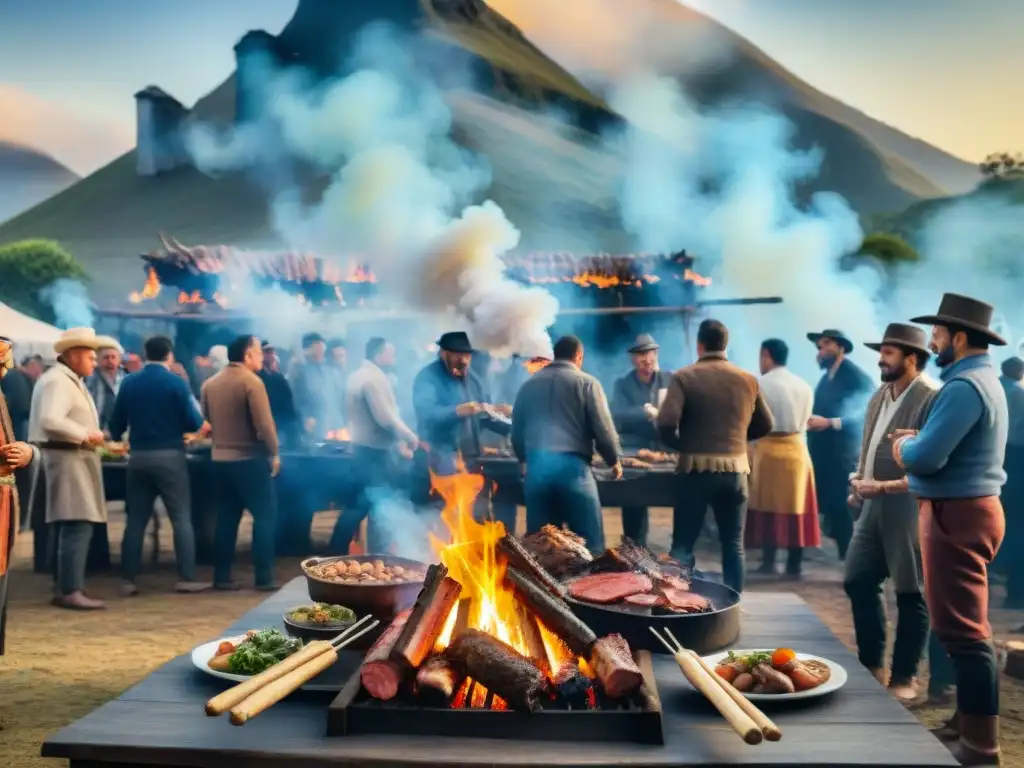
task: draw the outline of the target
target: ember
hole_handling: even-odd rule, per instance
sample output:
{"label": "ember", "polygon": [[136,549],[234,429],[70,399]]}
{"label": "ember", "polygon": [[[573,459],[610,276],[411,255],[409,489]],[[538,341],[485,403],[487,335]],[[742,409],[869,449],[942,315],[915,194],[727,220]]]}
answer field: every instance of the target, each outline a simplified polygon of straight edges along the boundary
{"label": "ember", "polygon": [[526,370],[531,376],[546,367],[551,361],[545,358],[534,358],[523,361],[523,365]]}

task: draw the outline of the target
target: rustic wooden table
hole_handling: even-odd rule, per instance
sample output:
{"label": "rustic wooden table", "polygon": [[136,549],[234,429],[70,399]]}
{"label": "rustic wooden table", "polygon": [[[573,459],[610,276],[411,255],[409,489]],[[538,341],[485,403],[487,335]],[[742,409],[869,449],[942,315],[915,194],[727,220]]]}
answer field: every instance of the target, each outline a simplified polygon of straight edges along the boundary
{"label": "rustic wooden table", "polygon": [[[782,741],[748,747],[686,682],[670,657],[655,658],[657,682],[664,711],[665,746],[409,737],[325,737],[327,709],[332,693],[298,693],[242,727],[231,726],[226,717],[208,718],[203,711],[204,702],[224,685],[192,667],[188,654],[172,661],[117,698],[45,740],[42,756],[69,759],[71,768],[166,766],[199,768],[268,768],[272,766],[445,766],[451,768],[494,766],[609,766],[773,766],[885,766],[889,768],[956,766],[949,752],[875,681],[799,597],[789,593],[752,593],[745,596],[741,646],[759,648],[790,646],[840,662],[850,672],[847,686],[831,696],[790,706],[764,708],[785,733]],[[284,610],[308,601],[304,579],[296,579],[233,625],[226,635],[279,624]],[[360,662],[357,654],[347,654],[325,674],[339,686]]]}

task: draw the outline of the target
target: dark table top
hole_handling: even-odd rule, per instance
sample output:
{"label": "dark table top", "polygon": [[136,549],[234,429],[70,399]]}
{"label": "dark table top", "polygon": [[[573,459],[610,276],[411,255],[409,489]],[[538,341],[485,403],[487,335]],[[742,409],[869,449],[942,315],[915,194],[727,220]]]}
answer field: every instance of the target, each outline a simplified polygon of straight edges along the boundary
{"label": "dark table top", "polygon": [[[188,654],[171,661],[119,697],[45,740],[42,756],[70,759],[72,768],[124,765],[187,766],[191,768],[241,768],[355,766],[618,766],[805,766],[885,766],[893,768],[956,766],[951,754],[874,680],[798,596],[790,593],[751,593],[744,596],[741,648],[789,647],[835,660],[847,669],[850,679],[843,689],[819,700],[763,707],[784,732],[782,741],[748,747],[701,696],[692,690],[671,658],[657,655],[654,665],[664,716],[665,746],[386,736],[326,737],[327,706],[332,693],[299,692],[242,727],[231,726],[226,716],[211,718],[204,715],[203,704],[225,684],[193,668]],[[284,610],[308,601],[304,579],[296,579],[225,631],[225,636],[253,628],[279,626]],[[359,655],[344,653],[336,666],[324,673],[341,684],[349,671],[357,669]]]}

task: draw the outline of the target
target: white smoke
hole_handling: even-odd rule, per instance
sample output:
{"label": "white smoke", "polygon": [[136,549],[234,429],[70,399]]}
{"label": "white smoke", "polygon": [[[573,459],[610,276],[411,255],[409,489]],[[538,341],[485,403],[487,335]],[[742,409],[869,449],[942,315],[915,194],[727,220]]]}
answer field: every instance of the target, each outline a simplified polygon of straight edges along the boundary
{"label": "white smoke", "polygon": [[87,290],[83,284],[75,280],[65,278],[61,278],[46,286],[40,290],[40,298],[51,306],[53,310],[56,324],[59,328],[64,329],[79,327],[94,327],[95,316]]}
{"label": "white smoke", "polygon": [[477,347],[499,354],[551,354],[546,328],[553,324],[558,309],[556,300],[542,289],[526,288],[504,277],[501,255],[518,244],[519,233],[494,202],[472,206],[491,181],[488,166],[454,143],[451,137],[452,117],[440,91],[420,72],[410,51],[414,43],[377,24],[359,32],[352,75],[323,84],[298,71],[273,72],[266,83],[265,112],[255,124],[216,134],[207,127],[190,130],[185,139],[198,167],[210,173],[244,168],[280,170],[285,161],[299,161],[331,175],[319,204],[307,205],[294,184],[281,188],[282,174],[276,173],[272,217],[276,232],[290,246],[328,254],[358,254],[380,278],[380,286],[404,286],[405,299],[417,309],[456,313]]}
{"label": "white smoke", "polygon": [[[733,327],[733,354],[743,365],[755,368],[760,341],[771,336],[806,345],[805,333],[829,327],[839,327],[858,343],[880,338],[872,292],[877,286],[878,275],[866,268],[854,274],[839,272],[839,259],[857,248],[863,238],[857,216],[838,194],[816,193],[807,205],[798,205],[794,192],[796,185],[817,175],[821,153],[791,150],[792,127],[784,117],[759,105],[735,105],[703,112],[686,95],[676,79],[650,74],[613,85],[609,98],[612,106],[630,122],[615,139],[628,157],[628,172],[619,198],[626,227],[638,238],[640,250],[675,251],[683,248],[699,257],[698,270],[710,271],[715,281],[709,297],[747,298],[780,296],[784,304],[714,310],[713,314]],[[805,354],[793,354],[790,365],[808,376],[814,375],[813,355],[808,345]]]}

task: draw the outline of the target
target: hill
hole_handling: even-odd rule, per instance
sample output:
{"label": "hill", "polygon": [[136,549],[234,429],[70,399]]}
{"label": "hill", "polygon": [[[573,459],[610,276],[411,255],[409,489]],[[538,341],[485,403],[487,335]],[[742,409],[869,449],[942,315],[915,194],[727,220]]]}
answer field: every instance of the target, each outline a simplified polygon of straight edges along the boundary
{"label": "hill", "polygon": [[[491,195],[523,230],[525,248],[629,250],[632,246],[618,219],[614,196],[623,160],[593,143],[593,131],[618,120],[600,97],[586,88],[558,59],[557,50],[544,51],[514,25],[514,5],[507,19],[479,0],[379,0],[374,3],[340,3],[333,0],[300,0],[294,17],[277,38],[296,61],[323,73],[331,72],[358,29],[370,20],[386,19],[405,29],[424,28],[470,55],[484,93],[453,89],[447,96],[454,115],[454,131],[460,143],[488,157],[493,173]],[[149,178],[136,176],[134,152],[128,153],[62,193],[0,227],[0,242],[34,236],[56,239],[69,248],[92,273],[101,303],[122,300],[142,279],[137,254],[154,248],[156,231],[168,231],[186,243],[230,243],[252,247],[273,245],[265,199],[241,176],[213,179],[188,168]],[[657,16],[661,27],[685,39],[695,24],[714,26],[737,50],[721,68],[686,80],[702,103],[711,104],[742,96],[772,103],[794,121],[799,146],[819,145],[827,155],[819,185],[842,193],[858,211],[866,214],[896,210],[945,192],[919,164],[921,155],[949,157],[935,150],[918,152],[917,163],[902,157],[898,146],[915,141],[859,114],[795,78],[748,42],[671,0],[630,0]],[[194,106],[196,119],[229,122],[234,116],[234,74]],[[573,119],[574,128],[539,114],[538,106],[552,107]],[[314,198],[323,188],[323,180],[312,180],[306,193]]]}
{"label": "hill", "polygon": [[[967,194],[936,198],[920,201],[897,213],[876,216],[871,219],[872,228],[877,231],[892,232],[900,235],[912,241],[930,219],[955,205],[963,203],[1006,204],[1020,208],[1020,221],[1024,222],[1024,176],[1018,175],[1014,177],[989,179]],[[1018,230],[1024,232],[1024,224]]]}
{"label": "hill", "polygon": [[0,140],[0,221],[4,221],[21,213],[74,184],[80,178],[52,157],[31,148]]}

